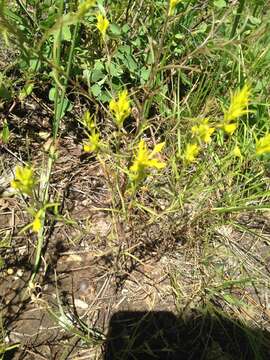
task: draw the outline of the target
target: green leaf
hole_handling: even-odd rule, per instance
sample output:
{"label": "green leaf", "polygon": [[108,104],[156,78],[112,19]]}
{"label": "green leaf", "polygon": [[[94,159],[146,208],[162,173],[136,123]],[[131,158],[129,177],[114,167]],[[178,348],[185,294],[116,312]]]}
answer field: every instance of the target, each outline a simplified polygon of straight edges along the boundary
{"label": "green leaf", "polygon": [[124,24],[126,25],[123,25],[122,30],[123,33],[127,33],[130,29],[130,26],[128,24]]}
{"label": "green leaf", "polygon": [[121,34],[121,29],[117,24],[113,23],[111,24],[110,25],[110,31],[113,35],[118,36],[122,35]]}
{"label": "green leaf", "polygon": [[55,98],[55,95],[56,91],[55,87],[52,87],[49,92],[49,100],[53,102],[54,102]]}
{"label": "green leaf", "polygon": [[116,77],[118,77],[123,74],[123,70],[122,70],[121,66],[115,63],[111,62],[112,63],[108,63],[106,64],[107,70],[107,72],[111,74],[111,76]]}
{"label": "green leaf", "polygon": [[91,89],[93,96],[98,97],[101,93],[101,88],[99,84],[93,84],[95,85],[91,86]]}
{"label": "green leaf", "polygon": [[4,99],[5,100],[10,100],[11,98],[11,94],[6,86],[2,84],[0,84],[0,98]]}
{"label": "green leaf", "polygon": [[223,297],[225,301],[232,305],[240,306],[242,307],[246,305],[246,304],[235,296],[231,294],[223,294]]}
{"label": "green leaf", "polygon": [[143,84],[149,79],[150,73],[151,72],[150,68],[143,67],[140,72],[141,85],[142,84]]}
{"label": "green leaf", "polygon": [[95,60],[94,69],[96,70],[100,70],[100,71],[104,70],[104,65],[102,61],[101,60],[97,60],[96,62]]}
{"label": "green leaf", "polygon": [[19,96],[19,100],[22,101],[31,94],[34,88],[34,84],[32,83],[28,83],[30,84],[26,84],[20,92],[18,98]]}
{"label": "green leaf", "polygon": [[6,144],[8,143],[10,137],[10,133],[7,121],[5,120],[4,119],[3,128],[0,134],[0,137],[3,143]]}
{"label": "green leaf", "polygon": [[102,71],[98,69],[94,69],[92,72],[91,76],[91,80],[92,82],[96,82],[104,78],[105,76],[105,75]]}
{"label": "green leaf", "polygon": [[62,40],[69,41],[71,41],[71,37],[70,26],[66,25],[67,26],[63,26],[62,29],[61,36],[62,34]]}
{"label": "green leaf", "polygon": [[224,8],[228,5],[227,4],[225,0],[215,0],[214,2],[214,6],[215,6],[220,9]]}

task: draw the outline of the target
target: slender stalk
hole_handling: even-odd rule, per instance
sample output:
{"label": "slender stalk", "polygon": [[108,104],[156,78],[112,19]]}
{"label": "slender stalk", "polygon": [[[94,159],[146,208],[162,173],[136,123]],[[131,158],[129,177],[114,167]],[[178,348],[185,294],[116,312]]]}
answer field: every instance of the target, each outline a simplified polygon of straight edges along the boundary
{"label": "slender stalk", "polygon": [[56,139],[58,132],[64,106],[64,102],[66,94],[66,91],[68,83],[72,65],[72,60],[73,58],[76,41],[80,25],[79,21],[75,24],[75,28],[73,34],[72,41],[69,53],[68,61],[64,80],[63,87],[61,90],[61,94],[59,103],[56,104],[55,119],[54,130],[53,135],[54,139]]}
{"label": "slender stalk", "polygon": [[[46,168],[45,174],[42,178],[42,208],[44,209],[41,220],[42,225],[40,230],[38,234],[38,238],[36,252],[35,257],[34,270],[32,274],[30,282],[33,282],[37,274],[39,269],[45,235],[45,230],[44,228],[46,216],[46,206],[49,200],[49,189],[50,179],[55,158],[55,149],[52,148],[50,152]],[[55,107],[55,111],[53,129],[53,139],[56,140],[58,133],[66,92],[66,90],[70,73],[76,40],[79,28],[79,22],[77,22],[74,29],[72,41],[69,53],[68,61],[63,86],[60,82],[56,81]],[[55,45],[54,54],[55,62],[60,66],[61,58],[61,44],[62,32],[60,29]],[[64,7],[64,1],[62,0],[60,7],[60,17],[63,13]],[[57,71],[57,78],[59,73]]]}
{"label": "slender stalk", "polygon": [[31,15],[27,9],[25,5],[22,1],[23,0],[16,0],[16,2],[18,5],[26,15],[31,23],[32,26],[36,25],[35,24],[35,22]]}
{"label": "slender stalk", "polygon": [[240,18],[244,8],[245,2],[245,0],[240,0],[239,3],[236,16],[235,17],[231,32],[230,37],[230,39],[234,37],[238,26],[239,24]]}

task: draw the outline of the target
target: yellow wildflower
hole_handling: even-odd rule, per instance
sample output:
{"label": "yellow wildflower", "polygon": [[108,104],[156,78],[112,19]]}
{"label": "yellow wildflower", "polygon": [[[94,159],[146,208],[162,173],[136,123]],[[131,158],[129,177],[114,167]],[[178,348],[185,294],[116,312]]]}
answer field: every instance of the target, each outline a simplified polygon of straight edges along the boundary
{"label": "yellow wildflower", "polygon": [[107,30],[109,26],[109,22],[107,18],[100,13],[96,14],[97,22],[96,26],[97,28],[100,32],[103,40],[105,40]]}
{"label": "yellow wildflower", "polygon": [[89,138],[88,141],[83,144],[83,150],[86,152],[97,152],[101,145],[100,137],[98,133],[94,131],[93,130],[90,136],[89,134]]}
{"label": "yellow wildflower", "polygon": [[238,145],[236,145],[232,151],[232,154],[233,156],[241,158],[242,156],[241,151]]}
{"label": "yellow wildflower", "polygon": [[230,124],[225,124],[223,125],[223,129],[228,135],[232,135],[233,134],[237,127],[237,123],[232,123]]}
{"label": "yellow wildflower", "polygon": [[194,162],[199,153],[200,149],[200,147],[196,144],[189,144],[191,143],[187,144],[183,157],[186,162],[189,163]]}
{"label": "yellow wildflower", "polygon": [[32,228],[34,232],[38,233],[42,227],[42,218],[44,214],[44,210],[42,209],[40,209],[36,214],[34,218],[34,221],[32,223]]}
{"label": "yellow wildflower", "polygon": [[197,136],[200,140],[206,143],[210,143],[211,141],[211,137],[215,129],[214,127],[210,127],[208,124],[208,119],[203,119],[201,124],[199,125],[193,126],[191,130],[193,135]]}
{"label": "yellow wildflower", "polygon": [[242,89],[235,92],[236,93],[231,93],[231,99],[229,108],[224,114],[224,122],[227,123],[232,121],[235,120],[243,115],[247,114],[249,112],[248,108],[247,110],[251,89],[250,85],[246,84],[245,84]]}
{"label": "yellow wildflower", "polygon": [[93,118],[93,116],[91,116],[89,111],[86,111],[83,116],[82,119],[82,123],[87,130],[91,132],[95,127],[95,122]]}
{"label": "yellow wildflower", "polygon": [[130,103],[127,90],[122,90],[118,95],[118,100],[112,99],[110,102],[109,107],[115,118],[116,124],[117,124],[119,128],[123,126],[123,123],[125,119],[129,116],[131,112]]}
{"label": "yellow wildflower", "polygon": [[34,172],[32,168],[27,166],[25,167],[17,166],[15,172],[15,176],[14,180],[11,181],[11,187],[19,191],[24,194],[31,195],[35,184]]}
{"label": "yellow wildflower", "polygon": [[129,170],[130,170],[130,176],[131,180],[135,181],[139,181],[143,179],[146,175],[147,169],[152,168],[159,169],[157,170],[163,169],[166,165],[165,163],[154,157],[161,152],[165,144],[164,142],[156,145],[155,146],[152,152],[150,152],[143,138],[138,145],[138,149],[136,154],[132,165]]}
{"label": "yellow wildflower", "polygon": [[171,16],[172,16],[176,7],[181,1],[182,0],[170,0],[169,7],[169,11],[168,15]]}
{"label": "yellow wildflower", "polygon": [[235,91],[237,92],[231,93],[231,96],[230,105],[228,109],[224,111],[224,117],[223,122],[221,126],[226,133],[230,135],[232,135],[236,129],[237,127],[237,119],[243,115],[249,113],[248,107],[249,99],[251,91],[251,88],[249,84],[245,84],[242,89]]}
{"label": "yellow wildflower", "polygon": [[270,133],[268,134],[267,134],[263,137],[258,140],[256,146],[256,154],[258,155],[267,154],[265,153],[270,153]]}

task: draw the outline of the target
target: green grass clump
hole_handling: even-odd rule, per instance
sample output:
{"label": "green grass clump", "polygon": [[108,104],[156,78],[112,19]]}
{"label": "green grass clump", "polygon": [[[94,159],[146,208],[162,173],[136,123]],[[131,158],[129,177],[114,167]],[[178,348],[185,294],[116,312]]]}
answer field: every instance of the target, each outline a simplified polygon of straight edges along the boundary
{"label": "green grass clump", "polygon": [[[128,226],[134,235],[128,244],[119,244],[120,259],[132,258],[141,262],[146,258],[129,252],[143,233],[140,227],[142,220],[146,229],[156,223],[159,228],[153,241],[159,247],[167,233],[174,238],[174,246],[181,237],[191,248],[197,243],[209,252],[217,228],[229,225],[238,226],[239,215],[249,212],[255,214],[269,211],[269,182],[270,136],[269,107],[270,11],[263,1],[242,0],[238,2],[181,0],[109,1],[20,0],[9,2],[0,0],[0,30],[6,49],[12,44],[19,56],[1,69],[0,80],[0,106],[10,108],[16,103],[25,104],[34,96],[42,93],[44,104],[51,110],[49,131],[44,148],[41,170],[36,168],[29,157],[26,165],[17,167],[11,185],[22,200],[32,220],[23,230],[32,232],[37,238],[34,263],[29,285],[30,293],[34,288],[42,257],[46,249],[45,243],[57,221],[70,221],[59,214],[59,199],[55,199],[50,186],[55,166],[60,157],[60,141],[69,122],[84,157],[89,163],[96,161],[102,170],[111,198],[110,205],[104,209],[111,215],[116,243]],[[12,120],[7,117],[3,119],[0,141],[7,150],[15,132]],[[210,284],[208,292],[222,298],[225,303],[232,300],[227,293]],[[238,286],[247,286],[243,280]]]}

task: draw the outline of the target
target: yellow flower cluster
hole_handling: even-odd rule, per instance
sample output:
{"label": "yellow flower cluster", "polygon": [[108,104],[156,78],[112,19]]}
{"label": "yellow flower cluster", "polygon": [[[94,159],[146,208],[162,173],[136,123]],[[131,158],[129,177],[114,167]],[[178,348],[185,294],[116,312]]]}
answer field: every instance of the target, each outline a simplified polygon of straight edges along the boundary
{"label": "yellow flower cluster", "polygon": [[101,145],[101,141],[100,138],[99,133],[97,133],[94,129],[91,133],[90,135],[89,133],[88,141],[84,142],[83,146],[83,150],[90,153],[93,152],[97,152],[99,149]]}
{"label": "yellow flower cluster", "polygon": [[14,180],[11,181],[11,187],[26,195],[31,195],[33,191],[36,181],[35,181],[33,168],[26,166],[25,167],[17,166],[15,172],[15,176]]}
{"label": "yellow flower cluster", "polygon": [[109,108],[113,115],[115,119],[115,122],[120,129],[123,125],[124,120],[129,116],[131,112],[130,101],[129,99],[127,90],[124,90],[118,93],[118,100],[113,99],[110,101]]}
{"label": "yellow flower cluster", "polygon": [[222,127],[225,132],[231,136],[236,129],[237,127],[237,119],[242,116],[248,113],[249,113],[248,107],[249,99],[251,91],[251,88],[249,84],[245,84],[242,89],[235,92],[236,93],[231,93],[231,99],[229,109],[224,111],[224,117]]}
{"label": "yellow flower cluster", "polygon": [[[230,105],[228,109],[224,110],[224,114],[223,121],[215,127],[219,128],[222,128],[227,134],[232,135],[237,128],[237,122],[238,118],[249,113],[248,106],[251,90],[250,84],[245,84],[243,88],[231,94]],[[200,124],[193,126],[191,130],[193,136],[196,137],[196,141],[192,143],[187,144],[183,157],[185,162],[188,163],[194,162],[199,153],[201,143],[209,144],[211,141],[211,137],[215,130],[215,128],[210,126],[207,119],[203,119]],[[236,157],[242,157],[240,149],[237,145],[233,150],[232,155]],[[262,140],[258,143],[257,148],[258,148],[257,153],[261,151],[262,146],[263,147],[262,143],[267,140],[260,139]]]}
{"label": "yellow flower cluster", "polygon": [[200,150],[200,146],[198,144],[194,143],[188,143],[185,150],[183,157],[185,162],[190,163],[195,161],[198,155]]}
{"label": "yellow flower cluster", "polygon": [[97,152],[100,148],[102,144],[100,138],[100,136],[96,128],[95,122],[89,112],[90,111],[86,111],[83,117],[82,122],[82,123],[86,129],[86,133],[88,137],[88,140],[83,143],[83,150],[90,153],[93,152]]}
{"label": "yellow flower cluster", "polygon": [[215,130],[215,128],[208,125],[208,119],[203,119],[199,125],[193,126],[191,130],[193,135],[197,137],[199,137],[198,138],[200,142],[202,141],[208,144],[209,143],[211,142],[211,137]]}
{"label": "yellow flower cluster", "polygon": [[44,214],[44,209],[40,209],[35,215],[34,220],[32,223],[32,230],[37,233],[39,232],[42,227],[42,222],[45,212]]}
{"label": "yellow flower cluster", "polygon": [[103,40],[105,40],[106,36],[106,33],[109,26],[109,22],[107,18],[100,13],[99,12],[96,16],[97,22],[96,26],[98,30],[99,30]]}
{"label": "yellow flower cluster", "polygon": [[131,180],[136,182],[140,181],[145,178],[147,172],[150,168],[154,168],[159,170],[165,168],[166,164],[155,157],[161,152],[165,144],[166,143],[161,143],[156,145],[152,151],[149,151],[148,147],[144,140],[141,140],[138,145],[137,153],[135,155],[133,163],[130,168],[129,172]]}
{"label": "yellow flower cluster", "polygon": [[232,153],[232,154],[235,158],[236,157],[242,158],[241,150],[240,149],[238,145],[237,145],[233,148]]}
{"label": "yellow flower cluster", "polygon": [[201,145],[202,143],[209,144],[211,141],[211,137],[215,130],[215,128],[209,125],[209,121],[206,117],[206,119],[202,119],[199,124],[192,127],[191,130],[192,134],[195,138],[195,140],[197,140],[192,143],[188,143],[184,152],[183,157],[184,161],[187,163],[191,163],[195,161],[200,151]]}

